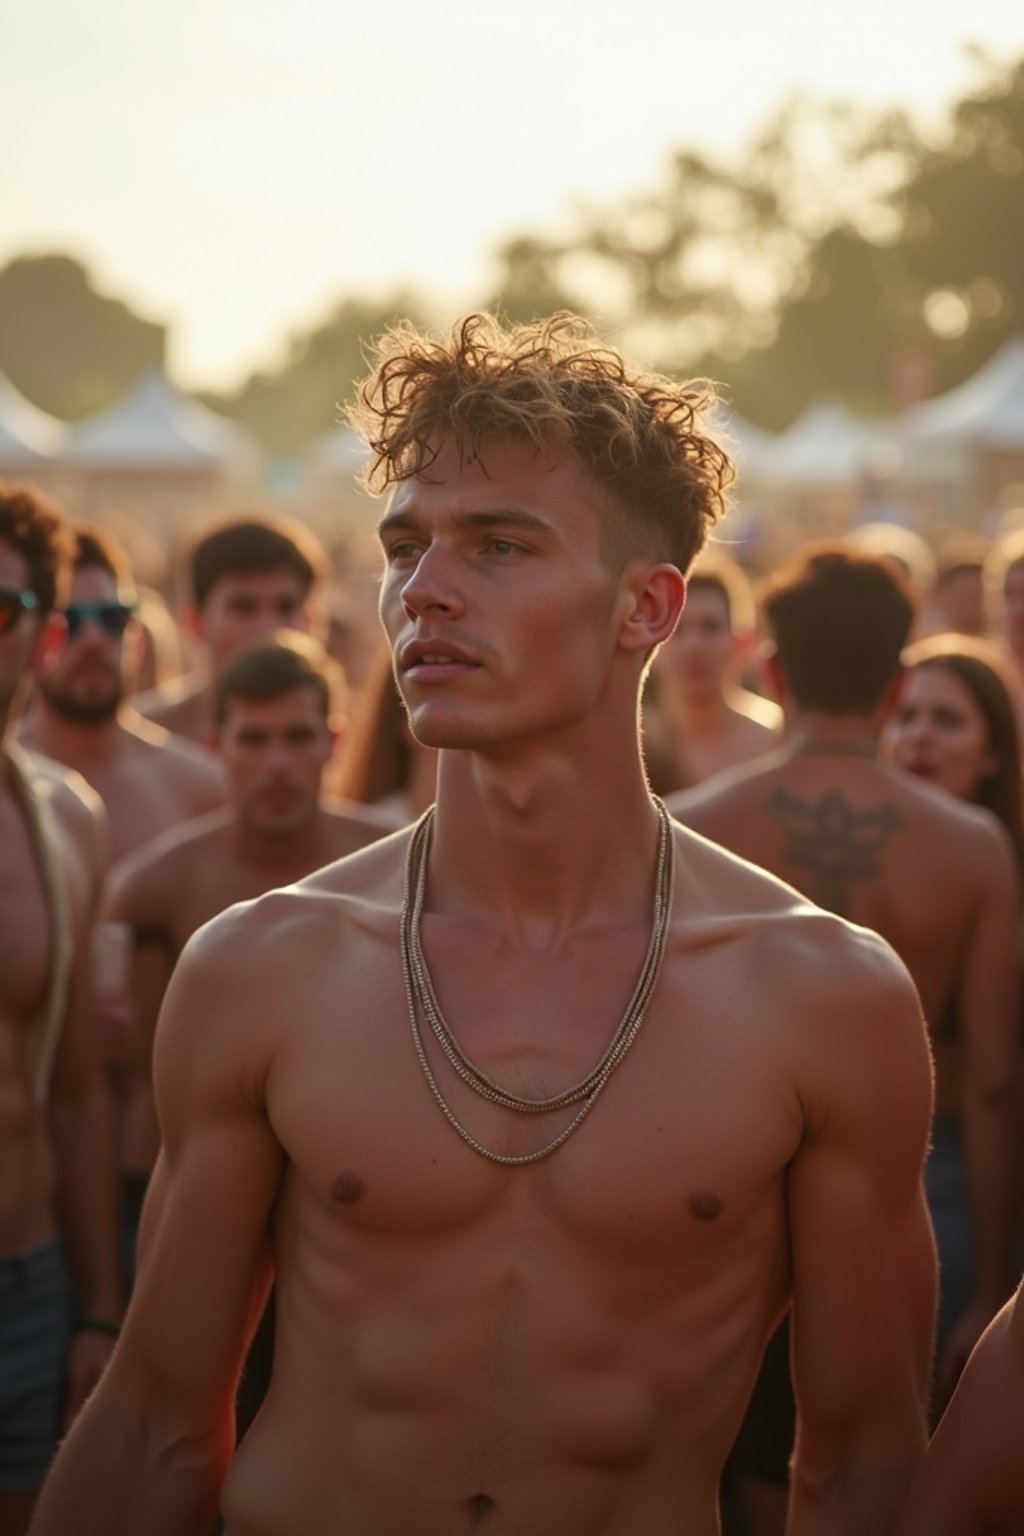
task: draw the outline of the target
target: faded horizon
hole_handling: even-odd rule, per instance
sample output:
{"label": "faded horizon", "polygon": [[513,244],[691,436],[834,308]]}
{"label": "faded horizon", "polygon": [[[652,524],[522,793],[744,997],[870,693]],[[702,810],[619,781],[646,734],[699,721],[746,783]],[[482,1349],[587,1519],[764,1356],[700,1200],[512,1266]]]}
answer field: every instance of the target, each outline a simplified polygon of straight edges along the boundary
{"label": "faded horizon", "polygon": [[8,4],[0,25],[0,73],[13,155],[5,167],[0,264],[17,255],[62,251],[87,263],[97,285],[170,327],[170,369],[186,387],[229,388],[254,369],[279,362],[289,334],[316,323],[346,294],[383,294],[405,285],[453,309],[486,296],[491,250],[507,235],[556,229],[577,202],[607,203],[654,182],[669,150],[684,144],[729,157],[794,93],[904,110],[938,128],[947,107],[975,79],[964,46],[974,42],[1005,61],[1024,53],[1024,24],[1018,0],[979,0],[970,10],[939,0],[924,14],[908,0],[866,0],[853,15],[793,0],[771,13],[735,2],[688,20],[671,0],[636,0],[626,10],[599,2],[582,18],[569,0],[525,0],[514,13],[483,15],[453,0],[436,0],[429,12],[405,0],[382,0],[341,20],[327,0],[224,0],[214,9],[190,0],[156,11],[121,0],[94,0],[89,8],[64,0]]}

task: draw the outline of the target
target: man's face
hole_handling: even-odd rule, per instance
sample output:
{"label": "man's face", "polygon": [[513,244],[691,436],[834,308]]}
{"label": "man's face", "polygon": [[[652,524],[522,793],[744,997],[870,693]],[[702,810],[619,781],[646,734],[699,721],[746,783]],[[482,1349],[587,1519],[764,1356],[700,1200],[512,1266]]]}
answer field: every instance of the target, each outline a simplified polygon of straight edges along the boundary
{"label": "man's face", "polygon": [[417,738],[426,746],[479,748],[514,742],[569,728],[592,713],[608,681],[624,588],[602,559],[603,516],[593,489],[573,457],[541,457],[524,445],[498,440],[485,446],[482,460],[462,461],[453,438],[446,438],[426,480],[415,478],[399,484],[380,529],[386,564],[380,599],[381,617],[393,649],[397,678]]}
{"label": "man's face", "polygon": [[[48,705],[63,718],[85,725],[102,725],[115,716],[125,692],[125,639],[130,620],[112,575],[102,567],[86,567],[73,573],[63,626],[51,628],[37,664],[37,687]],[[134,648],[137,633],[133,626],[130,644]]]}
{"label": "man's face", "polygon": [[217,743],[225,768],[228,786],[228,799],[244,827],[263,835],[290,835],[301,831],[311,823],[318,808],[322,775],[333,748],[333,734],[324,718],[318,693],[313,687],[301,686],[270,700],[256,701],[233,697],[228,702],[226,719],[217,732]]}
{"label": "man's face", "polygon": [[670,680],[670,686],[685,700],[703,701],[721,696],[727,670],[736,650],[736,641],[730,625],[729,613],[724,596],[714,587],[692,584],[688,587],[685,605],[673,636],[663,647],[658,659],[658,670]]}
{"label": "man's face", "polygon": [[311,623],[308,595],[299,575],[286,566],[263,571],[227,573],[217,579],[197,617],[197,632],[207,647],[215,673],[234,654],[249,643],[278,629],[310,631]]}
{"label": "man's face", "polygon": [[[13,620],[7,628],[0,628],[0,727],[12,707],[27,677],[40,632],[40,620],[36,614],[12,607]],[[27,589],[28,567],[26,560],[14,547],[0,539],[0,591],[18,595]]]}

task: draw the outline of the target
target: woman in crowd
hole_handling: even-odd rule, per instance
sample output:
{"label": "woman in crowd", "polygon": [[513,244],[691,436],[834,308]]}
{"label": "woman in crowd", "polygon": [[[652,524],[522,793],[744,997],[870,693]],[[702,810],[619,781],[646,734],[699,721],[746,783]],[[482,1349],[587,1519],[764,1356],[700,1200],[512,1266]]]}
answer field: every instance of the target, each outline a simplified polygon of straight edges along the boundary
{"label": "woman in crowd", "polygon": [[[1022,813],[1021,749],[1011,687],[998,652],[990,643],[960,634],[941,634],[919,641],[905,653],[906,673],[898,705],[883,742],[897,765],[944,791],[990,811],[1004,826],[1024,886],[1024,817]],[[927,1169],[927,1188],[940,1256],[939,1355],[953,1320],[962,1312],[971,1293],[972,1239],[968,1210],[968,1178],[959,1126],[959,1034],[955,1009],[944,1018],[931,1021],[936,1065],[937,1095],[932,1150]],[[952,1387],[952,1381],[937,1382],[940,1405]]]}

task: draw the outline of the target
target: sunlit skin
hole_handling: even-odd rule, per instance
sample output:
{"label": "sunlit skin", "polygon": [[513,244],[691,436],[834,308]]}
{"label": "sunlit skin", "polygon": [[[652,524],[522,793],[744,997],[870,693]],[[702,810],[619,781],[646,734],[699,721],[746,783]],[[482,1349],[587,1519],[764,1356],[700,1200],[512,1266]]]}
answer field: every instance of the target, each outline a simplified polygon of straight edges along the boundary
{"label": "sunlit skin", "polygon": [[733,675],[740,651],[740,642],[732,628],[728,606],[721,592],[710,586],[691,584],[688,588],[686,602],[675,631],[657,658],[658,680],[664,689],[666,710],[675,718],[685,778],[694,783],[770,750],[775,745],[783,722],[778,706],[738,685]]}
{"label": "sunlit skin", "polygon": [[[102,798],[109,819],[111,858],[115,861],[173,826],[224,803],[222,774],[211,753],[178,738],[143,718],[123,698],[130,687],[140,639],[138,624],[131,620],[122,635],[108,633],[93,615],[85,618],[74,637],[59,615],[47,630],[37,661],[38,688],[22,735],[23,743],[79,772]],[[121,599],[114,576],[102,567],[93,566],[74,571],[68,595],[69,604],[116,603]]]}
{"label": "sunlit skin", "polygon": [[313,623],[305,586],[299,575],[288,567],[263,571],[226,573],[215,582],[202,608],[194,616],[195,632],[206,648],[214,673],[245,645],[278,629],[295,629],[308,633]]}
{"label": "sunlit skin", "polygon": [[[664,966],[644,1028],[589,1118],[550,1158],[508,1167],[486,1160],[458,1138],[431,1095],[411,1042],[398,940],[408,835],[400,833],[205,926],[177,966],[158,1030],[154,1065],[164,1142],[143,1220],[140,1274],[121,1345],[81,1428],[66,1444],[38,1514],[37,1536],[192,1532],[222,1508],[228,1536],[317,1536],[324,1530],[427,1536],[717,1536],[719,1478],[769,1331],[795,1292],[805,1474],[793,1534],[885,1532],[924,1441],[920,1396],[933,1274],[918,1180],[931,1100],[927,1054],[914,990],[887,950],[680,828],[671,828],[678,856]],[[678,568],[645,552],[611,569],[599,496],[571,455],[542,460],[516,443],[488,445],[485,470],[445,440],[428,476],[400,485],[380,529],[387,564],[380,605],[416,736],[442,749],[421,936],[443,1006],[466,1053],[517,1094],[552,1095],[587,1075],[608,1044],[647,952],[659,821],[644,780],[635,724],[645,658],[673,629],[684,589]],[[268,1237],[277,1288],[278,1328],[271,1390],[232,1462],[231,1401],[253,1287],[262,1295]],[[432,1039],[427,1049],[455,1110],[486,1144],[511,1157],[540,1150],[573,1113],[517,1114],[475,1096],[444,1064]],[[833,1491],[856,1489],[843,1524]]]}
{"label": "sunlit skin", "polygon": [[[66,899],[75,948],[69,997],[46,1103],[37,1102],[33,1077],[41,1041],[53,943],[38,858],[23,807],[0,761],[0,1083],[0,1259],[13,1256],[48,1238],[59,1224],[65,1241],[80,1313],[116,1320],[121,1309],[116,1271],[113,1122],[93,1038],[87,938],[95,913],[103,864],[102,812],[79,796],[52,765],[43,770],[55,819],[57,873]],[[31,661],[40,641],[40,619],[24,614],[0,636],[0,741],[13,727],[11,711],[29,677]],[[80,1333],[74,1338],[68,1360],[67,1401],[69,1413],[78,1409],[110,1354],[110,1341],[97,1334]],[[0,1529],[14,1536],[26,1526],[33,1496],[29,1490],[0,1489]],[[0,587],[20,592],[28,585],[28,567],[22,554],[0,538]]]}
{"label": "sunlit skin", "polygon": [[205,652],[203,669],[196,675],[181,679],[136,701],[143,716],[174,732],[203,743],[209,734],[212,703],[211,678],[216,677],[226,662],[246,645],[281,628],[313,633],[320,622],[309,593],[300,575],[286,565],[259,571],[226,572],[216,579],[201,608],[191,612],[188,624]]}
{"label": "sunlit skin", "polygon": [[[69,699],[74,706],[95,713],[97,720],[115,712],[133,670],[138,647],[138,631],[134,629],[121,635],[108,634],[94,617],[85,619],[75,639],[56,619],[41,655],[37,675],[41,686]],[[80,569],[73,574],[68,594],[68,604],[101,602],[118,603],[120,596],[114,577],[102,567]]]}
{"label": "sunlit skin", "polygon": [[228,781],[230,800],[241,823],[259,834],[293,835],[307,825],[316,814],[323,772],[334,748],[334,735],[323,716],[321,702],[313,689],[302,686],[271,700],[232,699],[226,720],[214,734]]}
{"label": "sunlit skin", "polygon": [[884,738],[888,752],[901,768],[967,802],[976,801],[981,781],[996,770],[984,715],[966,684],[948,669],[936,664],[912,667],[904,678],[898,703]]}

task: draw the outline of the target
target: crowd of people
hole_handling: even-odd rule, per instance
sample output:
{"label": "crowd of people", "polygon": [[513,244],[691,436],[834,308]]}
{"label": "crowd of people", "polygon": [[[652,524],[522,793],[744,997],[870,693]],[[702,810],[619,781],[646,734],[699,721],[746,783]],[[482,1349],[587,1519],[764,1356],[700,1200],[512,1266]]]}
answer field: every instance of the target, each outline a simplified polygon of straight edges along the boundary
{"label": "crowd of people", "polygon": [[173,625],[108,527],[75,523],[27,485],[0,485],[0,1533],[141,1533],[489,1533],[493,1536],[854,1536],[1003,1536],[1024,1530],[1024,1482],[1012,1427],[1024,1404],[1022,1100],[1024,535],[929,548],[903,528],[795,548],[780,569],[754,572],[714,529],[727,509],[732,467],[711,426],[711,394],[633,369],[576,321],[512,328],[472,315],[441,341],[400,329],[387,338],[355,411],[382,503],[381,641],[364,676],[349,678],[326,621],[330,562],[307,527],[274,513],[236,514],[200,530],[185,555],[191,603]]}

